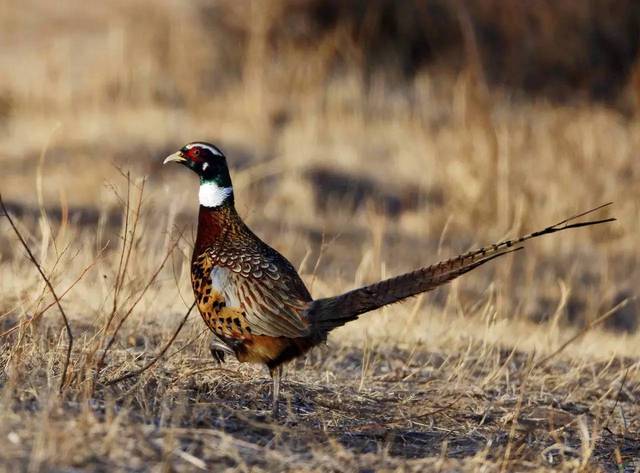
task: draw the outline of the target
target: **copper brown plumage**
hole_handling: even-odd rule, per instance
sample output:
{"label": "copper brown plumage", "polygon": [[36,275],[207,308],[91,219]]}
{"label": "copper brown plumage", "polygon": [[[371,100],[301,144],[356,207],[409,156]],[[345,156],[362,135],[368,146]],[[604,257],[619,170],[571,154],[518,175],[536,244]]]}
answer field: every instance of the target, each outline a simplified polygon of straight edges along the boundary
{"label": "copper brown plumage", "polygon": [[276,251],[261,241],[242,221],[231,203],[226,203],[218,207],[211,208],[200,206],[199,227],[192,262],[192,283],[200,312],[208,326],[221,341],[231,348],[240,361],[261,362],[273,369],[292,357],[304,353],[310,346],[308,321],[303,317],[304,311],[312,299],[304,284],[290,263]]}
{"label": "copper brown plumage", "polygon": [[451,259],[333,297],[313,300],[302,280],[288,260],[256,236],[244,223],[236,211],[226,159],[219,149],[209,143],[195,142],[166,158],[165,162],[176,161],[190,168],[200,176],[200,205],[197,234],[192,261],[191,280],[199,311],[214,337],[211,347],[213,356],[223,362],[225,354],[233,354],[241,362],[262,363],[268,367],[273,378],[273,410],[277,411],[281,369],[282,364],[304,353],[325,340],[330,331],[368,312],[432,289],[501,256],[522,249],[518,245],[530,239],[568,229],[610,222],[613,218],[581,222],[575,220],[608,205],[604,205],[562,221],[537,232],[472,251]]}

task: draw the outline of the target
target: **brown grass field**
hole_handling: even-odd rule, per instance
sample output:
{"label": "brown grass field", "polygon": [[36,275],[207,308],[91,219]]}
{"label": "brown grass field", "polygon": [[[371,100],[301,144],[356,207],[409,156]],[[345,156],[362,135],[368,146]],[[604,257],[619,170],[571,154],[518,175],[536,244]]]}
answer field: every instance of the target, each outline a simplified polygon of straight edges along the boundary
{"label": "brown grass field", "polygon": [[[0,193],[12,219],[57,294],[74,336],[68,368],[63,380],[69,338],[56,301],[4,215],[0,225],[0,472],[214,471],[523,471],[640,472],[640,244],[640,61],[610,76],[581,62],[598,46],[553,35],[597,20],[605,33],[622,31],[615,18],[639,22],[636,9],[606,8],[606,2],[537,3],[537,10],[525,13],[517,1],[424,2],[425,27],[406,26],[389,39],[381,26],[390,12],[358,2],[299,0],[191,2],[163,1],[0,0]],[[175,340],[171,340],[192,301],[189,267],[197,207],[197,180],[184,169],[160,165],[165,156],[194,139],[212,141],[226,151],[232,171],[237,208],[255,232],[289,258],[317,298],[442,260],[474,247],[531,231],[607,201],[616,201],[600,215],[618,217],[613,224],[569,231],[528,243],[524,252],[495,261],[436,291],[371,313],[333,333],[327,344],[287,367],[282,390],[284,413],[278,421],[271,419],[269,374],[259,366],[214,363],[208,351],[209,336],[198,314],[192,313]],[[415,63],[394,52],[395,37],[407,41],[412,27],[435,32],[430,55]],[[507,31],[503,62],[494,62],[479,31]],[[531,64],[519,57],[523,37],[535,46]],[[449,23],[431,18],[433,8],[449,12]],[[148,370],[137,372],[167,348]],[[449,37],[444,27],[463,31]]]}

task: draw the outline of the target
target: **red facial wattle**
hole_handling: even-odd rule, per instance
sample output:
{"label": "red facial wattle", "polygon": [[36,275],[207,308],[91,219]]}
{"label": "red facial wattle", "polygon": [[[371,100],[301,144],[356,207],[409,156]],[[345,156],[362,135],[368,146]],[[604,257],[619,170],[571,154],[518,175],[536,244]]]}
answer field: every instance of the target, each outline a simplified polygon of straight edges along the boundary
{"label": "red facial wattle", "polygon": [[188,149],[185,154],[187,158],[194,162],[198,163],[202,161],[202,153],[200,149],[196,147],[190,149]]}

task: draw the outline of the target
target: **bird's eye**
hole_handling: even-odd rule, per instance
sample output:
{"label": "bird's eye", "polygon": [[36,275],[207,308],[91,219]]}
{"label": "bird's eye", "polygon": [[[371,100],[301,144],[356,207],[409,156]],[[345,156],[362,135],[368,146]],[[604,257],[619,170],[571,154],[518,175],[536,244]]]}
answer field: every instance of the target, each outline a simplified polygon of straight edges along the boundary
{"label": "bird's eye", "polygon": [[200,155],[200,149],[196,148],[193,152],[193,154],[196,158],[197,157]]}

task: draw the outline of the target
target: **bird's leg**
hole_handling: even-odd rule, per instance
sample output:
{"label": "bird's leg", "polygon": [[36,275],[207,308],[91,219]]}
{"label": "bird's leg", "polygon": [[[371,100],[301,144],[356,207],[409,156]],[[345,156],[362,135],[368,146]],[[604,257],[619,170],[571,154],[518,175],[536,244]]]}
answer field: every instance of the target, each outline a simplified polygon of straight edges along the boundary
{"label": "bird's leg", "polygon": [[282,373],[282,364],[274,368],[270,368],[270,372],[272,379],[273,383],[272,392],[272,405],[273,417],[277,419],[278,413],[279,397],[281,377]]}

